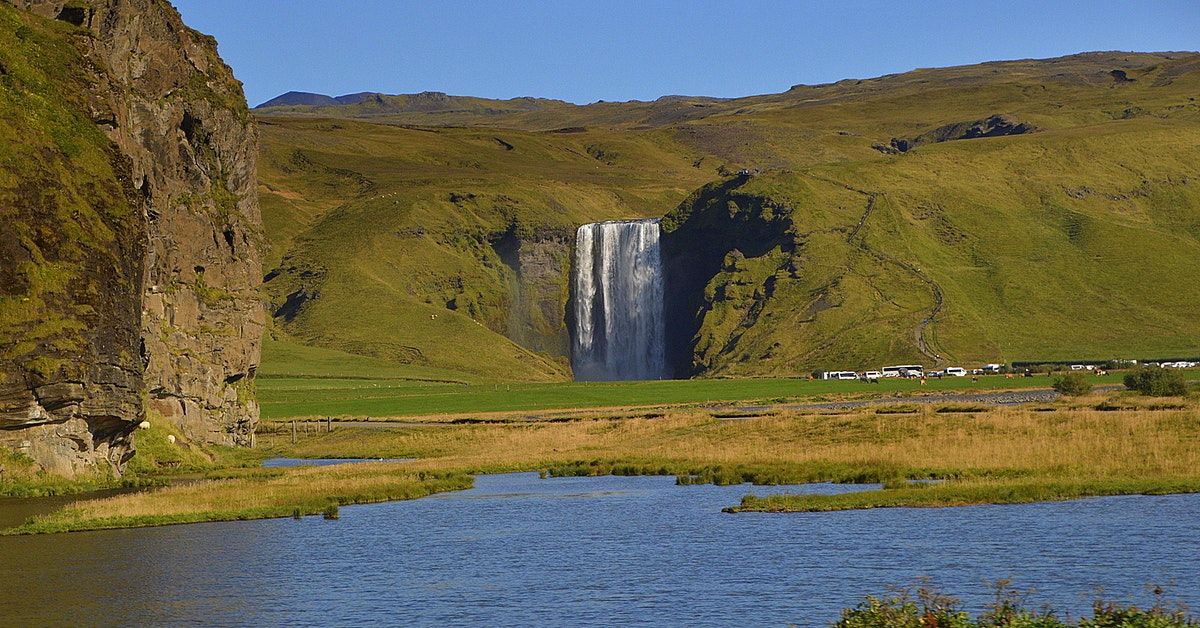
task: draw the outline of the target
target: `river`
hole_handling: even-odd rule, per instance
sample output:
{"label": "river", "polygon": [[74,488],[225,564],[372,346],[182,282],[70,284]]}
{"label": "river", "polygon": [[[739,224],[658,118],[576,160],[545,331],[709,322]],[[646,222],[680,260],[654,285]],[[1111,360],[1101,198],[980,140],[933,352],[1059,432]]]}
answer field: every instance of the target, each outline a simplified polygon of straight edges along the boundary
{"label": "river", "polygon": [[991,598],[985,581],[1011,577],[1018,589],[1034,588],[1031,607],[1048,604],[1075,617],[1088,610],[1097,587],[1104,587],[1106,599],[1145,606],[1154,602],[1148,585],[1163,584],[1169,598],[1200,610],[1200,495],[1110,497],[1058,503],[940,509],[887,509],[815,514],[726,514],[719,511],[749,492],[858,490],[864,487],[812,485],[799,488],[678,486],[668,477],[539,478],[535,473],[479,476],[474,489],[411,501],[343,507],[338,521],[318,517],[204,524],[0,539],[5,586],[0,589],[0,623],[7,625],[268,626],[534,626],[620,625],[625,626],[825,626],[836,620],[840,609],[924,576],[964,601],[965,608],[977,614]]}

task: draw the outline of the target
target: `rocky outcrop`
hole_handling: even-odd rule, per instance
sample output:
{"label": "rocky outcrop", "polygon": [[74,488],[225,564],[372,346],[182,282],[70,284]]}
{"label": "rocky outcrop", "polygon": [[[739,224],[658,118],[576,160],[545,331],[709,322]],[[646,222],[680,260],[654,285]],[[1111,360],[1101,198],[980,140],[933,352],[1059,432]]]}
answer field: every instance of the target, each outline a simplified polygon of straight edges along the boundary
{"label": "rocky outcrop", "polygon": [[568,282],[574,245],[574,234],[569,231],[545,227],[519,238],[511,231],[493,245],[505,263],[515,272],[516,284],[512,291],[507,336],[525,348],[557,358],[569,358],[570,343],[565,316],[570,293]]}
{"label": "rocky outcrop", "polygon": [[[265,315],[258,294],[262,240],[256,193],[256,130],[238,83],[217,55],[215,40],[188,29],[170,4],[156,0],[108,0],[86,3],[37,0],[9,0],[19,8],[77,28],[39,24],[34,17],[4,9],[39,36],[42,47],[54,43],[71,59],[65,73],[77,85],[62,114],[86,119],[93,127],[69,131],[92,142],[86,151],[107,154],[108,168],[97,176],[89,158],[57,145],[29,152],[43,157],[42,180],[27,181],[25,198],[39,198],[42,206],[15,205],[19,246],[0,246],[1,267],[18,269],[0,296],[40,308],[4,312],[0,346],[12,342],[29,350],[4,362],[0,393],[1,439],[50,468],[69,475],[103,459],[118,473],[130,454],[130,433],[147,411],[178,424],[190,438],[228,445],[251,445],[258,412],[252,393]],[[69,263],[72,273],[55,286],[43,281],[47,272]],[[47,340],[35,320],[46,315],[57,321],[58,335]],[[76,195],[52,194],[65,183]]]}
{"label": "rocky outcrop", "polygon": [[542,227],[532,230],[519,228],[515,223],[507,231],[491,234],[488,239],[492,249],[508,270],[507,321],[503,331],[506,337],[527,349],[557,358],[568,359],[570,350],[566,319],[567,303],[570,297],[568,281],[574,244],[574,234],[568,229]]}
{"label": "rocky outcrop", "polygon": [[1033,125],[1020,122],[1012,116],[996,114],[980,120],[950,124],[939,127],[914,138],[892,138],[887,146],[877,144],[874,148],[886,153],[903,153],[921,145],[957,140],[1007,136],[1031,133],[1039,130]]}

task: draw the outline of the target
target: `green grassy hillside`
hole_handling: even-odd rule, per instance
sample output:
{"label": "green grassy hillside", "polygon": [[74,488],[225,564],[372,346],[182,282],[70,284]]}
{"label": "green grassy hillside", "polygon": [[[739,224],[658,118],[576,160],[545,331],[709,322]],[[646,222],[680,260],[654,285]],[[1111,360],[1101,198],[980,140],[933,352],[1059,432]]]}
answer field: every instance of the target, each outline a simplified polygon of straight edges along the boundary
{"label": "green grassy hillside", "polygon": [[[599,103],[583,107],[545,100],[489,101],[451,97],[387,97],[336,107],[258,110],[262,124],[261,197],[271,252],[268,287],[279,325],[302,342],[408,364],[502,379],[545,381],[567,378],[566,302],[574,227],[589,221],[666,215],[667,246],[683,279],[672,286],[675,367],[678,375],[789,375],[827,368],[867,369],[889,362],[962,363],[1200,354],[1200,198],[1200,103],[1200,54],[1093,53],[1058,59],[927,70],[732,100],[669,98],[652,103]],[[956,140],[996,116],[1028,133]],[[728,176],[745,167],[752,176]]]}
{"label": "green grassy hillside", "polygon": [[[265,283],[286,331],[308,343],[411,364],[453,369],[476,375],[541,381],[567,379],[565,309],[569,291],[566,278],[575,226],[595,220],[649,216],[673,205],[716,173],[693,166],[698,157],[660,134],[544,133],[447,128],[416,129],[357,122],[265,119],[261,127],[265,147],[260,165],[264,220],[273,248],[268,266],[278,266]],[[524,330],[529,350],[510,340]],[[530,259],[521,264],[521,248]]]}

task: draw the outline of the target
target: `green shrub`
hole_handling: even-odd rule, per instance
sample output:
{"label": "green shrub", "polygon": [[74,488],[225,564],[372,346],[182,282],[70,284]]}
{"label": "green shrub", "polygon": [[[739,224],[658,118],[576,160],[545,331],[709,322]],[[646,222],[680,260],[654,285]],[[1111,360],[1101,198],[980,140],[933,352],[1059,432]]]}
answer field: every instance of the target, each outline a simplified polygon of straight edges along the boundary
{"label": "green shrub", "polygon": [[1182,372],[1177,370],[1154,367],[1144,367],[1136,371],[1126,374],[1124,378],[1124,386],[1146,396],[1181,396],[1187,393],[1186,381]]}
{"label": "green shrub", "polygon": [[1053,389],[1061,394],[1071,396],[1079,396],[1089,394],[1092,389],[1092,385],[1088,380],[1086,374],[1079,372],[1073,372],[1063,376],[1055,378],[1053,385]]}
{"label": "green shrub", "polygon": [[1166,601],[1160,588],[1155,589],[1156,603],[1147,610],[1134,606],[1120,606],[1098,600],[1093,603],[1093,618],[1081,618],[1075,623],[1059,619],[1053,610],[1047,607],[1039,611],[1030,610],[1025,603],[1028,593],[1012,589],[1010,580],[1000,580],[991,584],[994,600],[986,606],[987,610],[974,620],[960,608],[958,599],[945,594],[926,584],[914,585],[901,589],[892,588],[895,594],[880,598],[869,596],[856,607],[843,610],[835,628],[1093,628],[1187,628],[1197,626],[1196,618],[1187,615],[1184,608]]}
{"label": "green shrub", "polygon": [[958,608],[960,602],[957,598],[942,593],[935,587],[920,583],[901,589],[893,589],[894,595],[882,598],[867,596],[864,602],[851,609],[843,609],[840,621],[835,624],[835,628],[974,628],[969,615]]}

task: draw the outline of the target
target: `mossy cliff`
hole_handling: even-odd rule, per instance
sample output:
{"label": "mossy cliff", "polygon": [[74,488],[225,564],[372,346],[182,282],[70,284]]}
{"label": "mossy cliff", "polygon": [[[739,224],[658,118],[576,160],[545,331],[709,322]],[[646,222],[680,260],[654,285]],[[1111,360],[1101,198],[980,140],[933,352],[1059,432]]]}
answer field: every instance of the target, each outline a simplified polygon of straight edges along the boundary
{"label": "mossy cliff", "polygon": [[816,368],[832,368],[841,363],[868,364],[878,361],[922,361],[912,331],[934,304],[934,296],[918,275],[859,243],[857,232],[875,201],[870,196],[802,174],[779,172],[767,174],[733,176],[700,188],[663,219],[663,255],[667,282],[666,315],[674,323],[668,326],[668,359],[677,377],[707,376],[802,375]]}
{"label": "mossy cliff", "polygon": [[225,444],[251,444],[258,414],[252,388],[264,318],[256,290],[261,277],[261,237],[255,175],[256,129],[247,112],[240,85],[216,54],[216,42],[185,27],[176,11],[162,0],[112,0],[87,3],[26,0],[0,6],[0,160],[0,443],[34,458],[41,466],[69,476],[98,466],[119,473],[132,453],[134,427],[150,412],[177,423],[190,438]]}
{"label": "mossy cliff", "polygon": [[792,207],[755,194],[744,189],[751,177],[743,175],[710,184],[699,189],[663,219],[663,253],[667,291],[665,302],[667,320],[676,322],[668,327],[668,361],[679,378],[705,373],[713,367],[716,355],[726,352],[736,343],[734,328],[743,329],[753,325],[764,302],[772,297],[780,278],[794,278],[794,255],[797,247]]}

